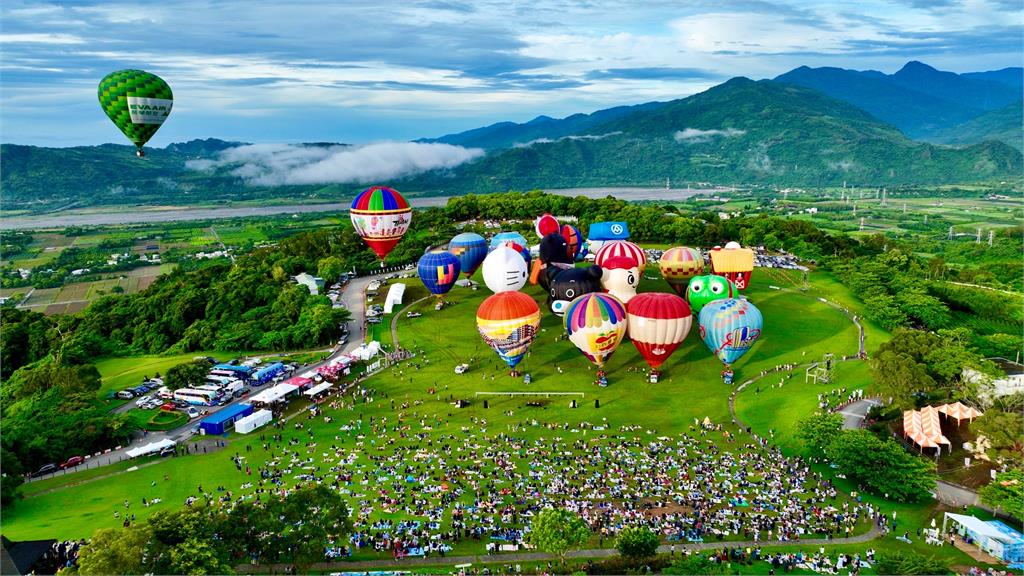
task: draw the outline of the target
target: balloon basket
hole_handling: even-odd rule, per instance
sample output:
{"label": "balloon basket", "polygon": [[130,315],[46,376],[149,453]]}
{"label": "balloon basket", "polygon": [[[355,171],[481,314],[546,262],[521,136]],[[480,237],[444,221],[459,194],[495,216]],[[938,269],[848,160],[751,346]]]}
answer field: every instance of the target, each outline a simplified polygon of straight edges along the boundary
{"label": "balloon basket", "polygon": [[659,378],[660,376],[660,372],[653,370],[648,374],[648,379],[649,383],[653,384],[658,383]]}
{"label": "balloon basket", "polygon": [[145,157],[145,154],[142,148],[138,148],[136,152],[137,157],[141,157],[139,158]]}
{"label": "balloon basket", "polygon": [[509,372],[510,376],[516,378],[520,377],[520,372],[514,369]]}

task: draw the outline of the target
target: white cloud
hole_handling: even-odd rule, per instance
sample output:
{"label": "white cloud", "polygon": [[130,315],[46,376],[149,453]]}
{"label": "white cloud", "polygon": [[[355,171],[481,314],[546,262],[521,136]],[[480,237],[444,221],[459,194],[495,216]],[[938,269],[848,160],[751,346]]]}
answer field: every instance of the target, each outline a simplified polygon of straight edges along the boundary
{"label": "white cloud", "polygon": [[278,144],[260,144],[241,146],[223,151],[216,160],[199,160],[187,162],[187,167],[196,170],[207,170],[218,167],[233,167],[230,172],[253,185],[286,185],[357,182],[363,183],[390,179],[439,168],[450,168],[482,156],[483,150],[436,143],[384,142],[355,147],[338,145],[324,146]]}
{"label": "white cloud", "polygon": [[9,43],[27,43],[68,45],[73,44],[83,44],[85,41],[81,37],[70,34],[62,33],[12,33],[8,34],[0,34],[0,44]]}
{"label": "white cloud", "polygon": [[744,135],[747,131],[733,128],[704,130],[693,128],[688,128],[678,131],[673,135],[676,142],[691,144],[708,142],[717,137],[736,137]]}
{"label": "white cloud", "polygon": [[593,135],[589,134],[579,135],[570,135],[561,137],[557,139],[545,138],[539,138],[523,143],[515,143],[513,147],[518,148],[522,148],[531,146],[535,144],[542,144],[551,143],[564,140],[600,140],[612,136],[621,134],[621,131],[614,131],[608,133]]}

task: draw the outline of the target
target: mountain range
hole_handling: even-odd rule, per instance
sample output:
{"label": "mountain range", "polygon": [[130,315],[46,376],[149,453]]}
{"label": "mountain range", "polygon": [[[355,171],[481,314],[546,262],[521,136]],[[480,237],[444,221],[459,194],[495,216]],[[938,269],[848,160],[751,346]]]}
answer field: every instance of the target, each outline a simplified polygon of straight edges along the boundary
{"label": "mountain range", "polygon": [[[771,80],[732,79],[701,93],[678,100],[617,107],[558,119],[542,116],[525,123],[504,122],[456,134],[421,140],[484,149],[487,154],[457,166],[391,180],[402,191],[414,196],[582,186],[662,185],[666,179],[724,184],[859,185],[940,184],[1019,179],[1022,169],[1021,68],[953,75],[912,61],[896,73],[801,67]],[[49,210],[70,205],[142,203],[149,204],[215,202],[235,200],[336,198],[351,193],[360,183],[317,185],[253,185],[240,179],[236,164],[198,171],[185,166],[189,160],[214,158],[240,144],[208,138],[151,150],[145,159],[134,158],[127,146],[109,145],[67,148],[45,148],[4,144],[0,149],[0,180],[7,209]]]}

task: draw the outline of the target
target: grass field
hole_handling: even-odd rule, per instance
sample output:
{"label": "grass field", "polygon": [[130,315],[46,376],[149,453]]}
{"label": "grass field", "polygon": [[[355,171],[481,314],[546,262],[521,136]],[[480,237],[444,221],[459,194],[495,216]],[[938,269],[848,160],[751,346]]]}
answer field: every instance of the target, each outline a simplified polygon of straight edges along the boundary
{"label": "grass field", "polygon": [[[565,423],[565,427],[526,426],[520,433],[529,441],[554,435],[574,439],[581,424],[598,422],[610,429],[640,424],[639,437],[683,433],[697,418],[729,423],[728,398],[731,388],[720,381],[721,364],[708,352],[694,330],[663,368],[661,383],[650,385],[638,369],[646,366],[631,343],[624,342],[606,366],[611,385],[604,389],[593,384],[594,370],[571,342],[561,338],[561,321],[543,308],[542,330],[519,370],[531,373],[534,382],[526,387],[520,378],[512,378],[476,332],[473,319],[478,306],[491,292],[457,287],[446,298],[453,304],[437,312],[429,300],[411,307],[424,316],[397,320],[402,346],[420,352],[416,359],[367,380],[377,396],[411,403],[415,418],[408,420],[415,430],[429,422],[430,435],[453,434],[486,418],[489,435],[526,422]],[[75,482],[75,473],[47,485],[50,492],[24,499],[5,511],[3,534],[13,539],[88,536],[96,528],[121,525],[113,513],[127,496],[133,501],[132,510],[141,520],[157,509],[177,508],[200,485],[237,487],[241,480],[228,456],[238,452],[255,466],[268,458],[258,438],[230,435],[224,451],[167,459],[155,465],[60,489],[61,485]],[[735,367],[739,383],[779,364],[820,357],[823,353],[852,354],[857,350],[857,330],[843,313],[817,300],[821,293],[838,302],[849,294],[835,293],[834,286],[812,274],[811,283],[819,292],[780,291],[767,288],[779,279],[758,270],[747,294],[764,314],[764,336]],[[332,451],[328,446],[358,454],[357,462],[367,464],[375,451],[361,440],[338,432],[338,425],[358,418],[396,418],[385,400],[327,413],[337,418],[333,424],[301,418],[305,431],[284,427],[284,437],[318,443],[307,452],[318,459]],[[795,422],[806,407],[815,408],[816,391],[794,394],[800,388],[787,385],[774,401],[749,408],[742,394],[739,406],[745,418],[777,429],[781,441],[784,432],[774,420]],[[105,389],[117,389],[197,354],[168,358],[125,358],[100,361]],[[566,399],[555,399],[540,407],[528,407],[522,398],[491,396],[486,410],[474,393],[479,392],[583,392],[580,408],[570,408]],[[864,363],[844,363],[838,371],[843,382],[867,382]],[[925,521],[932,512],[930,508],[894,506],[880,502],[886,510],[896,509]],[[406,436],[396,428],[385,438],[365,439],[379,451]],[[668,291],[664,281],[644,279],[640,291]],[[407,304],[426,294],[414,279],[406,293]],[[471,400],[470,407],[453,411],[447,395]],[[163,499],[161,503],[144,509],[137,504],[140,497]],[[465,361],[472,366],[466,374],[454,375],[452,367]],[[530,286],[525,292],[542,302],[540,290]],[[474,546],[460,547],[454,553],[480,552]],[[948,561],[968,562],[958,551]],[[882,541],[869,543],[878,549],[891,545]],[[758,402],[771,400],[770,394],[758,394]],[[390,327],[390,317],[379,326]],[[592,408],[598,398],[602,407]],[[869,545],[852,547],[862,551]]]}

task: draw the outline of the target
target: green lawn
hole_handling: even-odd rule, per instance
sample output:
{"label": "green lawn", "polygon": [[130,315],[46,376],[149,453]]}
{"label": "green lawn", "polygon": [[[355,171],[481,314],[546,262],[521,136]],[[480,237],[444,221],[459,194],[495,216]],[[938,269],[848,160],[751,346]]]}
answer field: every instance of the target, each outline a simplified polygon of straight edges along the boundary
{"label": "green lawn", "polygon": [[[339,425],[359,418],[396,418],[385,397],[409,403],[414,416],[406,421],[416,431],[429,424],[430,434],[461,434],[460,430],[486,419],[489,437],[532,421],[566,424],[555,429],[529,424],[516,433],[529,441],[554,436],[577,438],[580,423],[601,423],[611,430],[627,425],[640,425],[634,435],[644,438],[683,433],[697,418],[729,423],[728,398],[732,388],[720,382],[721,365],[699,340],[696,328],[663,368],[661,383],[651,385],[637,369],[646,367],[630,342],[624,342],[606,366],[611,385],[604,389],[593,384],[594,370],[572,343],[562,338],[561,320],[547,311],[539,287],[524,290],[543,304],[542,330],[519,369],[534,376],[530,386],[511,376],[478,335],[474,320],[476,308],[491,292],[456,287],[446,296],[451,305],[437,312],[429,300],[412,307],[424,316],[397,320],[402,346],[421,353],[398,369],[386,370],[365,383],[375,390],[375,402],[328,413],[336,418],[334,424],[299,417],[305,429],[296,431],[290,422],[281,432],[285,438],[318,444],[303,450],[320,463],[330,453],[353,451],[361,465],[392,443],[408,442],[405,432],[389,426],[387,436],[359,439],[339,432]],[[131,499],[131,510],[141,519],[159,509],[178,508],[200,483],[208,490],[221,484],[234,491],[243,481],[256,479],[239,475],[229,457],[237,452],[255,466],[267,460],[258,435],[231,436],[222,452],[170,458],[156,465],[26,498],[4,511],[3,534],[13,539],[88,536],[97,528],[121,525],[114,511],[124,512],[123,499]],[[779,364],[804,362],[831,351],[838,356],[857,352],[857,332],[845,314],[816,300],[822,294],[833,296],[826,281],[813,293],[769,289],[777,280],[758,270],[747,294],[765,316],[764,336],[734,367],[739,383]],[[756,428],[767,425],[783,433],[780,421],[792,422],[799,418],[809,395],[813,409],[817,391],[796,394],[800,387],[789,384],[779,393],[794,397],[789,407],[779,400],[748,409],[746,393],[740,395],[741,416]],[[105,390],[118,388],[199,354],[181,356],[110,359],[101,362]],[[569,400],[555,397],[544,407],[527,407],[523,398],[491,396],[486,410],[475,392],[582,392],[585,396],[577,409],[569,408]],[[837,372],[843,386],[867,382],[864,363],[844,363]],[[917,522],[925,522],[931,512],[927,507],[894,507]],[[664,281],[643,279],[640,291],[669,291]],[[412,302],[423,294],[418,283],[411,279],[405,302]],[[472,400],[470,407],[455,411],[447,396]],[[482,543],[460,545],[455,554],[480,552]],[[140,498],[162,498],[162,503],[146,508],[140,506]],[[454,375],[454,366],[465,361],[472,367],[463,375]],[[48,486],[52,488],[75,482],[73,473]],[[757,401],[771,400],[770,394],[757,394]],[[516,466],[525,471],[529,463],[519,461]],[[364,551],[359,558],[376,557]],[[592,407],[597,398],[601,409]]]}

